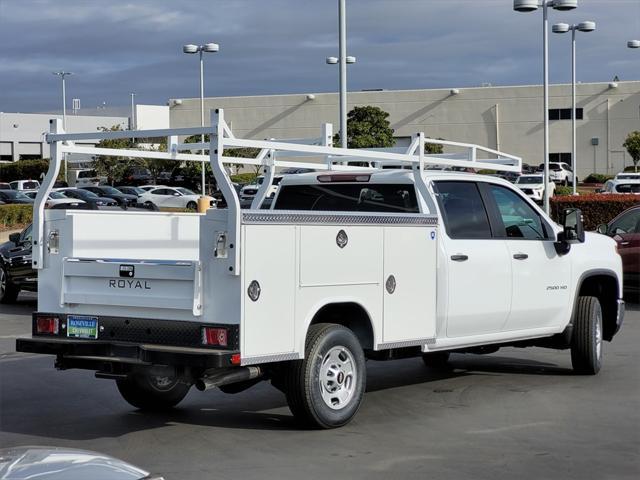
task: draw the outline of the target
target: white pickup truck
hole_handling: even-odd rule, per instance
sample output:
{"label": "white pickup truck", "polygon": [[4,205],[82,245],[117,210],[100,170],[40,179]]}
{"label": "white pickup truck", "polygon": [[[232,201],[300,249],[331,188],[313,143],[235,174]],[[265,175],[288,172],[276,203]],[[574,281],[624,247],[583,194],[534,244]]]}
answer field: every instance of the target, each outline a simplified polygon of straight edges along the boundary
{"label": "white pickup truck", "polygon": [[[54,182],[63,152],[136,157],[151,154],[132,150],[86,149],[72,143],[97,133],[65,134],[53,120],[50,169],[35,203],[33,265],[39,272],[38,311],[33,314],[33,338],[17,340],[18,351],[56,355],[57,369],[93,369],[99,378],[114,379],[124,399],[139,409],[167,409],[179,403],[194,384],[200,390],[215,388],[234,394],[266,379],[283,392],[295,417],[316,429],[344,426],[360,408],[366,384],[365,359],[384,360],[421,355],[427,366],[444,367],[451,352],[491,353],[504,346],[536,346],[569,350],[577,374],[597,374],[602,364],[603,340],[612,340],[623,320],[621,259],[609,237],[583,232],[580,211],[570,209],[559,226],[519,190],[500,178],[465,173],[428,171],[429,164],[516,171],[522,166],[519,158],[473,145],[446,142],[449,147],[464,149],[464,155],[424,155],[424,143],[433,142],[419,133],[405,152],[331,148],[328,126],[321,146],[234,138],[220,111],[214,112],[210,128],[98,133],[106,138],[172,136],[170,153],[150,152],[157,157],[200,162],[203,156],[181,153],[175,135],[211,134],[209,160],[229,207],[209,210],[205,215],[192,214],[43,210],[44,199]],[[263,164],[265,179],[251,210],[240,210],[238,197],[224,172],[225,163]],[[318,172],[284,177],[270,210],[258,210],[278,166],[315,168]],[[342,164],[353,158],[408,165],[409,169],[355,168]],[[254,147],[262,150],[257,159],[225,158],[226,147]],[[304,156],[323,157],[324,163],[301,162]]]}

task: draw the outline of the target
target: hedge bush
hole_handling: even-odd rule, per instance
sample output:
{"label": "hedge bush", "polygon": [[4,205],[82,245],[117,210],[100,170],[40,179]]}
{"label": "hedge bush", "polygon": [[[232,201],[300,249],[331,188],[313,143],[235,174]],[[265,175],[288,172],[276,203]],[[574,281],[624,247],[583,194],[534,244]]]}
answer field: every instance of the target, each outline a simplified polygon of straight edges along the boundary
{"label": "hedge bush", "polygon": [[599,174],[595,173],[592,173],[586,177],[583,182],[586,183],[596,183],[600,184],[604,183],[608,180],[614,178],[614,176],[612,175]]}
{"label": "hedge bush", "polygon": [[8,229],[14,227],[18,227],[30,223],[32,220],[32,213],[33,209],[32,205],[15,205],[0,205],[0,229]]}
{"label": "hedge bush", "polygon": [[248,184],[253,182],[257,177],[258,176],[254,173],[240,173],[242,174],[237,174],[230,177],[233,182],[241,184]]}
{"label": "hedge bush", "polygon": [[12,163],[0,164],[0,182],[10,182],[16,180],[40,180],[42,173],[46,173],[48,169],[49,163],[49,159],[39,159],[37,160],[22,160]]}
{"label": "hedge bush", "polygon": [[560,212],[567,208],[578,208],[582,210],[584,221],[585,230],[595,230],[598,225],[602,223],[607,223],[620,213],[629,208],[640,203],[640,196],[620,194],[621,195],[603,194],[587,194],[589,195],[571,196],[573,195],[552,197],[550,204],[552,218],[556,221],[560,221]]}
{"label": "hedge bush", "polygon": [[560,196],[571,195],[573,192],[573,188],[569,186],[557,185],[555,189],[554,194],[556,196]]}

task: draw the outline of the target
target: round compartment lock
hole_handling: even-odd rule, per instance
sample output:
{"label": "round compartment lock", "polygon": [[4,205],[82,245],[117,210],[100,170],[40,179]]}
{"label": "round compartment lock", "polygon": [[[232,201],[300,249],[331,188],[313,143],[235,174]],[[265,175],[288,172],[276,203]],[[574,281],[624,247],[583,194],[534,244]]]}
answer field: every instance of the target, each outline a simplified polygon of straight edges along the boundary
{"label": "round compartment lock", "polygon": [[255,302],[259,299],[261,292],[261,288],[259,283],[255,280],[253,280],[250,284],[247,291],[250,299]]}
{"label": "round compartment lock", "polygon": [[347,245],[349,240],[348,236],[344,230],[340,230],[337,235],[336,238],[336,244],[340,247],[338,248],[343,248]]}
{"label": "round compartment lock", "polygon": [[396,288],[396,280],[394,276],[390,275],[387,279],[385,285],[387,290],[389,294],[393,294]]}

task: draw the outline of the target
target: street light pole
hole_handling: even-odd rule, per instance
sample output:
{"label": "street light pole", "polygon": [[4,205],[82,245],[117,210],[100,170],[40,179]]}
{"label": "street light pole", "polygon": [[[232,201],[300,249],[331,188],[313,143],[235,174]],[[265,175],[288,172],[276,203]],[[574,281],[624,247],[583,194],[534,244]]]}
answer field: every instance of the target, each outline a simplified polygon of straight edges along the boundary
{"label": "street light pole", "polygon": [[339,0],[339,55],[340,61],[339,65],[340,85],[340,136],[342,148],[348,148],[347,135],[347,75],[346,58],[347,54],[346,43],[346,0]]}
{"label": "street light pole", "polygon": [[[52,72],[52,74],[56,75],[61,77],[62,83],[62,104],[63,124],[63,128],[66,134],[67,133],[66,118],[66,86],[65,77],[68,76],[73,75],[73,72],[58,71],[60,72]],[[64,174],[65,182],[69,183],[68,182],[68,166],[67,157],[66,153],[63,154],[64,162]]]}
{"label": "street light pole", "polygon": [[636,49],[640,48],[640,40],[631,40],[627,42],[627,47],[629,48]]}
{"label": "street light pole", "polygon": [[557,10],[564,11],[575,9],[578,4],[578,0],[514,0],[513,5],[514,10],[520,12],[531,12],[537,10],[541,5],[543,9],[543,93],[544,145],[544,169],[543,173],[544,191],[544,200],[543,204],[545,212],[549,215],[550,209],[550,192],[548,187],[549,181],[549,98],[548,55],[548,6]]}
{"label": "street light pole", "polygon": [[572,32],[572,55],[571,53],[572,61],[572,167],[573,171],[572,180],[572,194],[577,196],[577,132],[576,113],[577,109],[576,90],[576,32],[591,32],[595,30],[596,26],[595,22],[588,21],[575,25],[569,25],[565,23],[559,23],[552,26],[552,32],[561,34],[570,31]]}
{"label": "street light pole", "polygon": [[[205,127],[204,102],[204,64],[203,53],[215,53],[219,51],[219,45],[215,43],[206,43],[208,44],[200,45],[189,44],[183,46],[183,53],[190,54],[199,53],[200,77],[200,103],[201,123],[201,127]],[[201,187],[202,195],[204,198],[205,192],[205,170],[206,164],[204,160],[201,164]],[[204,143],[205,139],[204,133],[201,136],[201,143]],[[205,155],[205,149],[201,149],[201,154]]]}

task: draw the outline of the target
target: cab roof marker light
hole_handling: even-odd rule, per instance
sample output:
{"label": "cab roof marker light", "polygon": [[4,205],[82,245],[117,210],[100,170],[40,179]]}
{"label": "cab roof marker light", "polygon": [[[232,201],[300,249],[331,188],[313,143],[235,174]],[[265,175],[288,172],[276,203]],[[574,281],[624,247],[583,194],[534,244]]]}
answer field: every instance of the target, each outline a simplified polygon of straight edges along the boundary
{"label": "cab roof marker light", "polygon": [[329,175],[323,174],[325,175],[318,175],[317,180],[322,183],[339,182],[369,182],[371,175],[369,174],[335,174]]}

